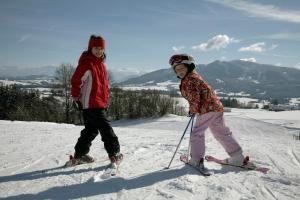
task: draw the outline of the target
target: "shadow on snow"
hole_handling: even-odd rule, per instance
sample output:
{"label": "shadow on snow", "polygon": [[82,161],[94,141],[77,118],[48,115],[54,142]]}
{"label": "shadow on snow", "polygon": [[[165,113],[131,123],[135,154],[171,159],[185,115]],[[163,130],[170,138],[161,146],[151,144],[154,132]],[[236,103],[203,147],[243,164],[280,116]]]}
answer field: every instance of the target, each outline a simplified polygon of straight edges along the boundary
{"label": "shadow on snow", "polygon": [[[6,197],[5,199],[20,199],[24,200],[39,199],[55,199],[59,198],[68,199],[73,199],[87,197],[104,194],[114,193],[118,192],[122,190],[129,190],[146,187],[162,181],[173,179],[187,174],[191,171],[187,165],[182,168],[178,169],[172,169],[156,171],[150,173],[144,174],[140,176],[127,179],[120,177],[115,177],[98,182],[94,182],[92,178],[87,181],[88,182],[71,185],[54,187],[36,194],[23,194],[15,196]],[[53,174],[38,175],[34,175],[34,172],[21,175],[18,174],[19,178],[13,178],[16,180],[29,180],[37,178],[42,178],[48,176],[55,176],[61,174],[82,173],[88,170],[79,170],[74,172],[57,172]],[[194,169],[192,173],[198,173]],[[99,167],[101,168],[96,170],[104,169],[104,167]],[[41,173],[39,170],[37,174]]]}

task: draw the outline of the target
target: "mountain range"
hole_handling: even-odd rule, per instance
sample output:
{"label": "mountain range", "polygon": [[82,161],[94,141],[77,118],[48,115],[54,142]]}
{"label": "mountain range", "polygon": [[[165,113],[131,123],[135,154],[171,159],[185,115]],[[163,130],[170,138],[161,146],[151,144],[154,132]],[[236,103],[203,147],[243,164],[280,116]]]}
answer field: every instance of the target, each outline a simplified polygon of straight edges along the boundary
{"label": "mountain range", "polygon": [[51,77],[55,75],[55,70],[56,72],[57,67],[53,66],[35,67],[30,67],[24,68],[26,67],[10,66],[1,66],[0,69],[0,77],[3,78],[13,78],[22,77],[41,76],[47,76]]}
{"label": "mountain range", "polygon": [[[0,79],[14,79],[12,80],[19,79],[33,79],[39,77],[54,77],[58,66],[53,66],[33,67],[29,67],[9,66],[0,66]],[[121,82],[129,79],[130,78],[136,77],[146,73],[148,72],[145,70],[137,70],[129,68],[118,68],[116,69],[108,69],[110,77],[113,82]]]}
{"label": "mountain range", "polygon": [[[231,61],[215,61],[206,65],[202,64],[196,66],[196,70],[219,94],[240,93],[248,94],[249,97],[261,99],[272,98],[294,98],[300,97],[300,70],[295,68],[280,67],[271,65],[257,63],[238,60]],[[145,85],[149,86],[149,84],[156,85],[163,82],[181,82],[176,76],[171,68],[168,69],[162,69],[151,72],[135,78],[130,79],[121,83],[122,86],[129,85]]]}
{"label": "mountain range", "polygon": [[[295,68],[280,67],[272,65],[262,64],[238,60],[234,60],[232,61],[215,61],[209,64],[201,64],[196,66],[196,71],[217,91],[220,96],[225,96],[231,93],[248,95],[250,97],[259,99],[280,98],[278,99],[291,98],[300,98],[300,70]],[[138,76],[142,72],[134,71],[129,71],[125,69],[112,71],[112,76],[115,81],[119,81],[131,76],[136,76],[120,83],[117,83],[123,87],[126,86],[138,86],[142,88],[146,86],[150,88],[160,89],[162,85],[169,90],[178,89],[178,85],[180,81],[176,76],[171,68],[167,68],[154,71]],[[27,79],[35,79],[37,75],[42,77],[47,76],[53,77],[57,68],[58,67],[52,66],[25,68],[9,66],[2,66],[0,69],[0,77],[4,78],[11,77],[14,79],[27,76]]]}

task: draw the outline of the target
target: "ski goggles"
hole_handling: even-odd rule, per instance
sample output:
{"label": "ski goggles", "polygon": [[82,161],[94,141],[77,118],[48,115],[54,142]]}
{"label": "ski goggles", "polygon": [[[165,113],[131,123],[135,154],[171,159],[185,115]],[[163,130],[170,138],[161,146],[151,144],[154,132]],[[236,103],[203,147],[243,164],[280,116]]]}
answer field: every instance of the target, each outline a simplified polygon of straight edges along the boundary
{"label": "ski goggles", "polygon": [[171,66],[175,66],[173,65],[176,64],[185,63],[182,61],[187,61],[189,60],[189,56],[185,55],[175,55],[171,57],[169,61],[169,63]]}

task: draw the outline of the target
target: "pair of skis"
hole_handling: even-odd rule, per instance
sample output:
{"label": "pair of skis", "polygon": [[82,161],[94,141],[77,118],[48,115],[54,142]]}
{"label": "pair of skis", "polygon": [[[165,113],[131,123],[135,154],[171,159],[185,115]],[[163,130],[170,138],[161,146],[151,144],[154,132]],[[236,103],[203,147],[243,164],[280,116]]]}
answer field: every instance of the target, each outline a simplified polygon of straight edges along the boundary
{"label": "pair of skis", "polygon": [[[264,167],[256,166],[254,163],[250,162],[249,162],[245,165],[235,165],[228,163],[225,161],[209,155],[210,156],[205,156],[205,160],[209,162],[213,162],[224,166],[228,166],[237,167],[246,170],[250,171],[251,170],[260,172],[265,173],[266,173],[271,169]],[[200,172],[200,174],[204,176],[209,176],[213,174],[208,170],[205,168],[200,168],[190,164],[188,160],[188,156],[186,155],[181,155],[180,158],[181,161],[186,164],[192,167],[198,171]]]}
{"label": "pair of skis", "polygon": [[192,167],[197,170],[200,174],[204,176],[209,176],[213,174],[211,173],[205,168],[200,168],[193,165],[189,163],[188,156],[186,155],[181,155],[180,158],[181,161],[187,165],[191,166]]}
{"label": "pair of skis", "polygon": [[[216,157],[212,156],[205,156],[205,160],[209,162],[214,162],[221,165],[241,168],[245,170],[252,170],[264,173],[266,173],[271,169],[264,167],[260,167],[250,162],[249,162],[245,165],[236,165],[230,164],[223,160],[217,159]],[[111,163],[106,166],[106,167],[102,175],[101,176],[102,179],[107,179],[111,177],[116,176],[119,172],[119,167],[120,163],[116,164],[117,163]],[[180,155],[180,160],[187,165],[191,166],[192,167],[197,170],[200,174],[204,176],[209,176],[213,174],[207,169],[205,168],[200,168],[193,165],[189,163],[188,156],[186,155]],[[79,165],[84,164],[88,164],[86,163],[82,163],[77,161],[77,160],[70,156],[70,160],[65,164],[65,167],[70,167]]]}
{"label": "pair of skis", "polygon": [[71,155],[70,154],[69,159],[65,164],[64,167],[71,167],[83,164],[86,164],[95,162],[95,161],[94,159],[89,162],[84,162],[78,159],[74,158],[75,157]]}
{"label": "pair of skis", "polygon": [[[212,156],[206,156],[205,159],[206,160],[209,162],[214,162],[222,165],[236,167],[241,168],[247,170],[251,170],[260,172],[265,173],[267,173],[270,169],[266,167],[257,166],[257,165],[251,162],[246,163],[248,164],[242,165],[236,165],[228,163],[226,161],[218,159]],[[248,159],[249,161],[249,158]]]}
{"label": "pair of skis", "polygon": [[[102,175],[101,176],[102,179],[106,179],[110,177],[116,176],[119,172],[119,168],[120,162],[118,164],[116,163],[111,163],[106,166]],[[87,164],[95,162],[94,160],[90,162],[82,162],[76,159],[71,155],[70,154],[70,159],[68,160],[64,166],[65,167],[73,167],[78,165]]]}
{"label": "pair of skis", "polygon": [[107,165],[102,175],[101,176],[102,179],[106,179],[117,175],[119,174],[119,168],[120,162],[119,164],[113,163],[109,163],[111,164]]}

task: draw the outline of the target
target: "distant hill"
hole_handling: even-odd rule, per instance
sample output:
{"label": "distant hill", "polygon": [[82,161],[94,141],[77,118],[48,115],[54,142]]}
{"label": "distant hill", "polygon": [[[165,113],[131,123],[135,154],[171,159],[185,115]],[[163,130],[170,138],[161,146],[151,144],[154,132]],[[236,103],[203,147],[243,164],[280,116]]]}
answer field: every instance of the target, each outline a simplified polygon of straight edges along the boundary
{"label": "distant hill", "polygon": [[[53,77],[58,66],[54,66],[34,67],[30,67],[8,66],[0,66],[0,79],[11,79],[16,80],[20,79],[24,80],[41,78],[46,77]],[[136,77],[146,73],[148,72],[141,70],[136,70],[128,68],[118,68],[116,69],[108,69],[109,72],[111,77],[114,82],[119,82],[127,80],[130,78]]]}
{"label": "distant hill", "polygon": [[[281,67],[238,60],[232,61],[216,61],[206,65],[198,65],[196,68],[197,72],[202,75],[205,80],[215,88],[220,94],[225,93],[238,93],[243,92],[251,95],[250,97],[262,99],[267,98],[285,98],[300,97],[300,70],[293,68]],[[121,83],[121,85],[143,85],[141,84],[149,85],[149,82],[154,85],[158,83],[169,81],[174,82],[179,82],[172,69],[163,69],[151,72],[135,78],[133,78]]]}

